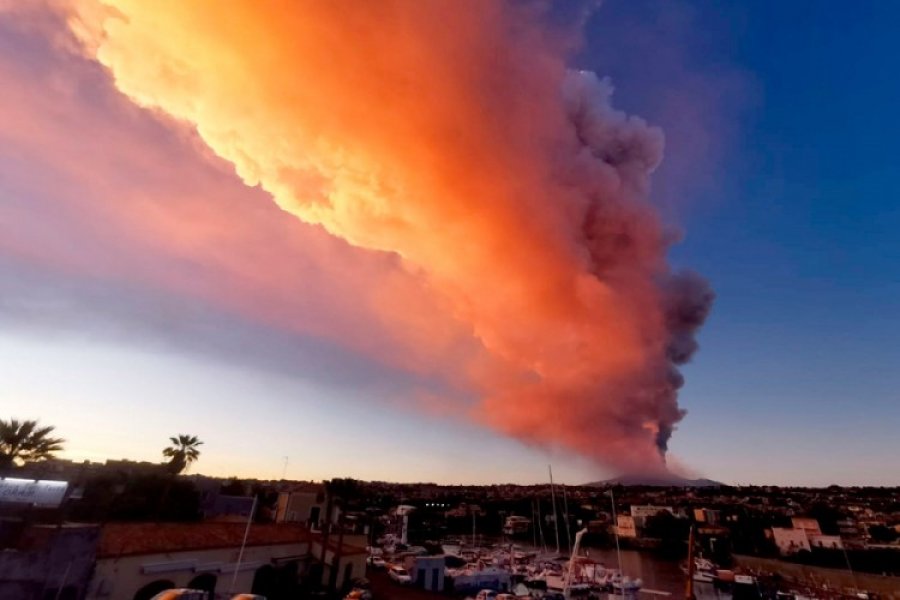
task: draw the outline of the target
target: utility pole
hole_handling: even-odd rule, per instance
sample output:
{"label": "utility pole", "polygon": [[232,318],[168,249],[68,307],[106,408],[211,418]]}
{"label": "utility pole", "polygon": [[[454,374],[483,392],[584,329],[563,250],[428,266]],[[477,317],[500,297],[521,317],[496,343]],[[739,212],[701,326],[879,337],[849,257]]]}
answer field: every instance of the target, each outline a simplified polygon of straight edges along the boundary
{"label": "utility pole", "polygon": [[247,522],[245,531],[235,567],[229,592],[229,595],[233,595],[244,552],[250,529],[257,505],[258,499],[258,495],[255,496]]}

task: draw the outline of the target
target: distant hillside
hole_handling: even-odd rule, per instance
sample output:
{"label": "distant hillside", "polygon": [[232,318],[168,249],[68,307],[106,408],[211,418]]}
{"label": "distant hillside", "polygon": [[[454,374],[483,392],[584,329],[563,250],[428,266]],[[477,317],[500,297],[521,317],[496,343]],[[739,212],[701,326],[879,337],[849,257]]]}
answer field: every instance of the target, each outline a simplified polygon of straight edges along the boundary
{"label": "distant hillside", "polygon": [[704,478],[696,479],[688,479],[672,474],[662,475],[625,474],[614,478],[602,481],[593,482],[585,484],[586,486],[605,487],[618,485],[627,486],[684,487],[716,487],[726,485],[720,482]]}

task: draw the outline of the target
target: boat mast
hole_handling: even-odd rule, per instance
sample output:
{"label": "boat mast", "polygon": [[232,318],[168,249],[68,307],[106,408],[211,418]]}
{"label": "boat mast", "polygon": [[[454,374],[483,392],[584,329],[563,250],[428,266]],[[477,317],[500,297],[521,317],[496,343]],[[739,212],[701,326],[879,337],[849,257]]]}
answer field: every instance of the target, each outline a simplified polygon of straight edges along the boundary
{"label": "boat mast", "polygon": [[552,466],[548,465],[549,476],[550,478],[551,495],[554,519],[554,524],[556,547],[556,553],[559,554],[560,550],[560,541],[559,534],[558,517],[555,494],[555,491],[552,474]]}
{"label": "boat mast", "polygon": [[688,564],[686,585],[685,590],[685,600],[695,600],[693,585],[693,578],[695,565],[694,562],[694,525],[691,525],[689,532],[688,549],[688,555],[687,560]]}
{"label": "boat mast", "polygon": [[622,566],[620,546],[618,532],[618,527],[617,520],[614,497],[613,489],[611,488],[608,493],[609,493],[611,499],[612,515],[613,519],[616,544],[618,568],[621,576],[622,572]]}
{"label": "boat mast", "polygon": [[536,500],[537,511],[538,525],[538,530],[540,535],[542,551],[546,553],[546,541],[543,533],[542,524],[542,518],[540,506],[540,496]]}
{"label": "boat mast", "polygon": [[571,582],[571,578],[574,561],[578,553],[582,537],[587,531],[586,527],[575,534],[575,541],[570,558],[564,584],[563,593],[568,598],[569,587]]}
{"label": "boat mast", "polygon": [[568,510],[567,495],[566,488],[565,484],[561,484],[562,489],[563,493],[563,504],[564,502],[563,510],[565,525],[565,529],[567,544],[567,549],[571,552],[572,544],[570,526],[570,522]]}

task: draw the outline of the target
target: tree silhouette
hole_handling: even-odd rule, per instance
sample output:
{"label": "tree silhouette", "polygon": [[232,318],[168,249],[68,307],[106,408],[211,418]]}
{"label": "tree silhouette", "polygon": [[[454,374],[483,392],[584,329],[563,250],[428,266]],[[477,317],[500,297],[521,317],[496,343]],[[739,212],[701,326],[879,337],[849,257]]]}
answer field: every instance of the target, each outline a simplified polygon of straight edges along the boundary
{"label": "tree silhouette", "polygon": [[44,460],[52,458],[54,453],[62,450],[63,439],[50,437],[55,428],[51,426],[39,427],[36,420],[19,421],[15,419],[5,420],[0,419],[0,468],[8,468],[16,464]]}
{"label": "tree silhouette", "polygon": [[163,456],[169,458],[166,468],[171,474],[176,475],[182,472],[186,467],[199,458],[200,452],[198,447],[204,443],[195,436],[191,436],[180,433],[177,437],[170,437],[171,445],[163,450]]}

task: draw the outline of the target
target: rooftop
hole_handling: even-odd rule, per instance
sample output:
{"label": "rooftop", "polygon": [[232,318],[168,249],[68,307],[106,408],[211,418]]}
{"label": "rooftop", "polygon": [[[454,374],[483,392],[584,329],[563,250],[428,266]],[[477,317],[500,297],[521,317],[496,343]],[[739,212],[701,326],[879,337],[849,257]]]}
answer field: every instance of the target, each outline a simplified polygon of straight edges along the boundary
{"label": "rooftop", "polygon": [[[196,523],[108,523],[102,527],[97,558],[108,558],[133,555],[165,553],[240,547],[246,528],[246,523],[214,522]],[[312,542],[319,542],[319,534],[312,533],[304,526],[297,524],[252,524],[247,539],[247,546],[260,546]],[[363,548],[344,544],[342,553],[346,556],[366,552]],[[336,535],[331,537],[328,546],[330,550],[336,550]]]}
{"label": "rooftop", "polygon": [[[102,527],[97,557],[102,558],[136,555],[236,547],[241,545],[246,527],[245,523],[204,522],[200,523],[108,523]],[[255,524],[250,527],[246,546],[258,546],[310,542],[314,537],[304,526],[291,524]]]}

